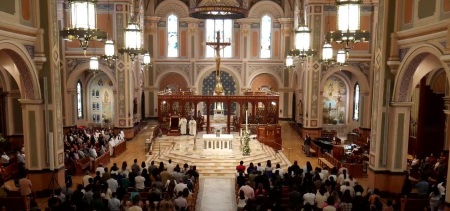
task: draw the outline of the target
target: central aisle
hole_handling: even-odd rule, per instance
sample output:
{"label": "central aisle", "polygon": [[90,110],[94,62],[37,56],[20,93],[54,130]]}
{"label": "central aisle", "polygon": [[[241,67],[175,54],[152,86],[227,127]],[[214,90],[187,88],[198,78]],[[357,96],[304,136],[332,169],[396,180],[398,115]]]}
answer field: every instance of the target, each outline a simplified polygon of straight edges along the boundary
{"label": "central aisle", "polygon": [[232,211],[236,210],[235,179],[227,178],[213,178],[207,177],[200,179],[200,192],[198,196],[199,200],[197,202],[197,210],[202,211],[212,211],[210,210],[219,211]]}

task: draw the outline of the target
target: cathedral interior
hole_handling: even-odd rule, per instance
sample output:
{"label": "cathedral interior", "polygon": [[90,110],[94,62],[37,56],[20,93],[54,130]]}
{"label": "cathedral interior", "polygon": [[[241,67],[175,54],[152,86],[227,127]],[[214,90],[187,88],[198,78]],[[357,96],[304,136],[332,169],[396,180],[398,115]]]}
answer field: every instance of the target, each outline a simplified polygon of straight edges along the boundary
{"label": "cathedral interior", "polygon": [[[199,113],[209,120],[200,129],[210,133],[209,125],[218,125],[216,110],[225,115],[224,131],[236,130],[249,121],[253,128],[283,122],[282,127],[293,125],[302,141],[308,133],[314,140],[333,130],[335,137],[347,141],[356,134],[357,142],[365,145],[367,185],[388,193],[399,193],[414,156],[423,159],[431,154],[449,157],[450,135],[450,44],[450,1],[446,0],[335,0],[227,0],[221,1],[203,0],[0,0],[0,142],[2,151],[15,154],[15,149],[23,147],[30,180],[34,183],[49,179],[54,171],[60,184],[64,184],[65,156],[64,137],[71,128],[86,127],[122,131],[126,140],[134,139],[143,122],[156,121],[163,126],[162,118],[171,115],[195,116]],[[261,94],[278,100],[248,101],[235,97]],[[181,103],[163,101],[158,98],[169,93],[176,94]],[[342,14],[347,10],[342,5],[347,3],[357,5],[358,12]],[[92,6],[76,8],[77,2],[93,2]],[[47,189],[48,183],[34,186],[37,192]],[[210,97],[190,101],[185,95]],[[450,193],[445,198],[446,206],[450,204]],[[218,79],[221,84],[221,91],[217,93]],[[213,99],[224,99],[222,104]],[[208,11],[212,7],[219,11]]]}

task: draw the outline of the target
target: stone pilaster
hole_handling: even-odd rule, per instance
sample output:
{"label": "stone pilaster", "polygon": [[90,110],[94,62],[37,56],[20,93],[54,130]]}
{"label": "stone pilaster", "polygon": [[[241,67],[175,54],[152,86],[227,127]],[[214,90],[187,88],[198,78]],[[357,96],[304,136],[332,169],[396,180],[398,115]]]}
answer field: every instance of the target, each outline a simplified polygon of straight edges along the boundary
{"label": "stone pilaster", "polygon": [[155,112],[155,108],[157,108],[157,94],[157,89],[153,90],[155,78],[156,64],[154,63],[157,53],[157,45],[158,41],[157,36],[157,24],[162,17],[151,16],[149,17],[145,17],[145,32],[144,47],[148,50],[151,57],[152,62],[152,66],[146,67],[144,73],[144,90],[145,106],[141,109],[145,109],[145,116],[141,118],[149,117],[153,117],[157,115],[157,112]]}

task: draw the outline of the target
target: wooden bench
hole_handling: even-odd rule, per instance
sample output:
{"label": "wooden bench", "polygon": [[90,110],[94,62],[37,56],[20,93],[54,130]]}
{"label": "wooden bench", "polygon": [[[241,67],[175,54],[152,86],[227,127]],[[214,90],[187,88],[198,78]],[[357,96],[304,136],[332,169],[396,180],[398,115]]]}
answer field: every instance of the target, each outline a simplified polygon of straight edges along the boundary
{"label": "wooden bench", "polygon": [[5,210],[9,210],[26,211],[30,210],[30,199],[27,197],[17,196],[6,196],[8,197],[0,198],[0,209],[6,208],[5,209]]}
{"label": "wooden bench", "polygon": [[75,175],[84,175],[85,171],[90,168],[91,162],[91,161],[89,157],[85,157],[81,159],[77,161],[76,160],[75,167]]}
{"label": "wooden bench", "polygon": [[91,166],[92,172],[95,172],[97,168],[101,164],[105,167],[109,164],[110,160],[110,152],[108,151],[107,150],[104,154],[98,157],[93,161]]}
{"label": "wooden bench", "polygon": [[0,175],[0,185],[1,185],[8,181],[19,177],[19,169],[20,171],[19,164],[16,162],[13,163],[5,167],[0,167],[1,168]]}
{"label": "wooden bench", "polygon": [[124,152],[125,152],[127,148],[126,147],[127,143],[126,145],[126,141],[123,141],[117,145],[113,147],[113,156],[111,157],[116,157],[118,156]]}
{"label": "wooden bench", "polygon": [[326,166],[331,169],[331,168],[336,167],[338,170],[341,166],[341,165],[340,161],[335,158],[330,154],[327,152],[323,154],[324,156],[323,158],[319,158],[318,160],[318,164],[322,167]]}
{"label": "wooden bench", "polygon": [[318,163],[320,167],[321,165],[322,169],[325,165],[326,166],[330,169],[334,167],[334,165],[327,161],[326,158],[322,157],[323,158],[318,158]]}

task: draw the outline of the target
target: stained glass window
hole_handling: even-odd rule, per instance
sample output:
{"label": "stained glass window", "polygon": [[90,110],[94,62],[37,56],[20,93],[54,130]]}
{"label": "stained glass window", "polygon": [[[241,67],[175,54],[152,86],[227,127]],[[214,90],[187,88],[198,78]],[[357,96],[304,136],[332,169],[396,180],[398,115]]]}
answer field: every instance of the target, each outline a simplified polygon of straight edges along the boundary
{"label": "stained glass window", "polygon": [[267,15],[266,15],[262,17],[261,26],[260,31],[261,29],[260,43],[261,45],[260,58],[270,58],[271,56],[271,39],[272,25],[271,18]]}
{"label": "stained glass window", "polygon": [[353,118],[354,120],[358,120],[359,118],[359,109],[360,93],[360,88],[358,83],[356,83],[355,86],[354,90],[354,94],[353,111]]}
{"label": "stained glass window", "polygon": [[[231,44],[230,45],[222,49],[220,53],[220,56],[224,58],[230,58],[232,55],[232,46],[231,48],[232,40],[232,31],[233,23],[231,19],[221,20],[223,19],[207,19],[206,22],[206,41],[209,42],[217,42],[216,38],[217,36],[217,31],[220,31],[220,42],[228,42]],[[206,57],[215,57],[215,52],[214,48],[208,46],[206,49]]]}
{"label": "stained glass window", "polygon": [[82,86],[80,80],[79,82],[78,80],[76,89],[77,93],[77,117],[79,118],[83,118],[83,109],[82,96],[83,98],[82,93]]}
{"label": "stained glass window", "polygon": [[178,19],[176,15],[173,14],[168,17],[167,27],[168,37],[168,48],[167,52],[168,52],[167,56],[170,57],[178,57]]}

